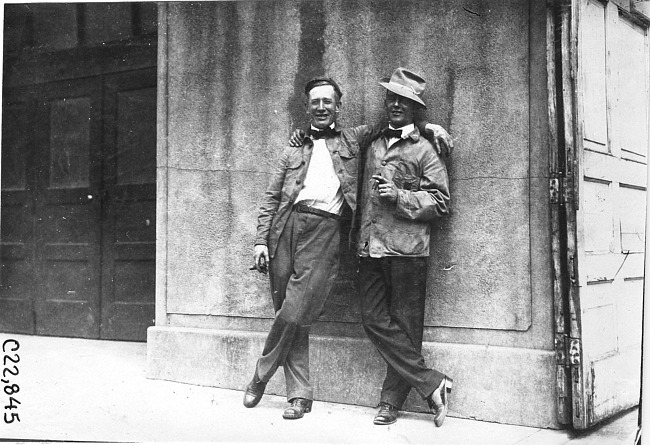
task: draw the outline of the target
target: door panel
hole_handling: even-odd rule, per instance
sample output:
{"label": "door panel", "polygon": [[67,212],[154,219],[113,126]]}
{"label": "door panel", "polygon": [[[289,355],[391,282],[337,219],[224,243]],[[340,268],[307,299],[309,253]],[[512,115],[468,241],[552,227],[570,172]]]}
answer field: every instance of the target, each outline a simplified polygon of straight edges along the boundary
{"label": "door panel", "polygon": [[583,124],[581,130],[578,179],[577,242],[578,257],[577,278],[579,301],[578,325],[581,344],[579,363],[582,378],[573,380],[574,414],[574,427],[583,429],[638,403],[640,379],[641,309],[643,294],[646,189],[647,179],[646,157],[648,149],[648,59],[647,30],[631,22],[612,2],[606,4],[593,0],[581,0],[579,12],[578,65],[580,69],[578,87],[578,122]]}
{"label": "door panel", "polygon": [[612,51],[613,77],[616,87],[617,99],[614,103],[613,125],[616,130],[617,138],[614,142],[620,147],[622,158],[644,162],[647,155],[648,127],[648,111],[646,89],[647,75],[647,66],[643,62],[647,56],[646,30],[621,17],[613,23],[611,34],[612,34],[610,47]]}
{"label": "door panel", "polygon": [[107,79],[105,101],[105,145],[107,152],[114,154],[105,165],[104,186],[105,208],[103,245],[104,249],[103,279],[102,338],[115,338],[135,340],[146,340],[146,328],[154,324],[155,278],[155,249],[156,129],[156,70],[143,71],[112,76]]}
{"label": "door panel", "polygon": [[585,93],[583,98],[585,115],[584,124],[584,130],[585,148],[589,147],[594,150],[607,152],[607,117],[606,88],[605,80],[606,76],[605,51],[604,7],[596,2],[589,2],[589,6],[584,9],[581,19],[584,27],[581,43],[584,56],[582,60],[584,72],[591,74],[584,78],[583,86]]}
{"label": "door panel", "polygon": [[36,198],[36,268],[38,275],[38,290],[35,301],[36,334],[73,336],[95,338],[99,336],[100,286],[100,238],[101,202],[97,197],[101,182],[101,83],[96,79],[52,84],[47,86],[45,105],[39,109],[39,123],[37,130],[36,152],[40,161]]}
{"label": "door panel", "polygon": [[0,330],[30,334],[34,332],[33,302],[34,292],[34,250],[33,163],[33,134],[29,119],[33,116],[34,104],[28,91],[21,90],[12,95],[6,93],[2,111],[2,224],[0,239],[1,270],[0,275]]}

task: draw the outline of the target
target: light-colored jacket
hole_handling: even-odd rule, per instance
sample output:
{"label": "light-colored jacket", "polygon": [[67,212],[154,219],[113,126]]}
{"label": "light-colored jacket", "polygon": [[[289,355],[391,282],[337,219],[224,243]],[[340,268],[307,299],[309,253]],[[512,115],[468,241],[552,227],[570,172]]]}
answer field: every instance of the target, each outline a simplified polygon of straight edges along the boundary
{"label": "light-colored jacket", "polygon": [[[443,161],[429,141],[422,137],[417,128],[406,137],[387,148],[385,139],[381,137],[373,141],[368,151],[364,171],[360,204],[361,218],[357,248],[357,255],[375,257],[398,256],[420,257],[429,256],[430,224],[435,219],[448,215],[450,198],[447,170]],[[397,203],[391,203],[380,197],[370,176],[378,174],[394,182],[398,190]]]}

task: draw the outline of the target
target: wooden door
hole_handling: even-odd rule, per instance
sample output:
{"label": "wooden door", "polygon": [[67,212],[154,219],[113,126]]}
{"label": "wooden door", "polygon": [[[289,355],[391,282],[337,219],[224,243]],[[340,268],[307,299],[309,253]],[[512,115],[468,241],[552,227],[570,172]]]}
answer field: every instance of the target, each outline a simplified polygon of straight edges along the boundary
{"label": "wooden door", "polygon": [[99,337],[100,305],[100,270],[101,200],[99,194],[101,186],[101,83],[97,78],[47,84],[41,94],[32,122],[34,134],[36,179],[34,212],[35,266],[33,281],[35,286],[34,303],[35,328],[37,334],[95,338]]}
{"label": "wooden door", "polygon": [[38,85],[4,92],[2,148],[2,211],[0,249],[2,264],[0,275],[0,331],[106,339],[146,341],[146,328],[154,324],[155,261],[156,133],[156,70],[152,69]]}
{"label": "wooden door", "polygon": [[110,155],[105,159],[103,196],[104,202],[103,235],[102,338],[138,340],[146,340],[146,328],[154,324],[155,277],[156,175],[156,75],[155,68],[107,77],[105,91],[105,119],[104,152]]}
{"label": "wooden door", "polygon": [[649,143],[648,44],[647,28],[613,3],[590,0],[581,0],[576,14],[578,27],[577,129],[578,181],[576,223],[577,256],[574,263],[574,285],[577,289],[576,319],[578,330],[571,354],[580,371],[573,378],[573,423],[576,428],[586,428],[638,403],[640,379],[642,301],[643,297],[647,155]]}

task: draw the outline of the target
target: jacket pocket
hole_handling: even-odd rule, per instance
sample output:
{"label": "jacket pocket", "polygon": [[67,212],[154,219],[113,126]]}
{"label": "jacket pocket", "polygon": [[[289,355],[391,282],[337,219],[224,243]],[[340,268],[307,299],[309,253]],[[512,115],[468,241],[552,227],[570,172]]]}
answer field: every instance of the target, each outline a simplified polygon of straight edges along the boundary
{"label": "jacket pocket", "polygon": [[398,188],[405,190],[414,191],[419,190],[421,181],[419,176],[417,173],[417,168],[413,163],[402,161],[394,164],[393,178],[392,179]]}
{"label": "jacket pocket", "polygon": [[358,145],[355,141],[354,143],[357,147],[357,151],[343,144],[341,144],[339,151],[339,159],[334,162],[335,169],[342,165],[345,172],[343,179],[339,176],[342,181],[342,185],[344,188],[344,193],[347,193],[344,182],[348,184],[346,185],[353,188],[352,192],[356,194],[356,188],[358,173],[358,160],[357,155],[358,149]]}
{"label": "jacket pocket", "polygon": [[341,143],[339,150],[340,157],[344,159],[349,159],[356,158],[359,152],[359,148],[358,143],[355,141],[347,144]]}
{"label": "jacket pocket", "polygon": [[428,236],[429,230],[429,222],[410,220],[403,219],[399,217],[394,217],[386,222],[387,232],[394,233],[398,236],[402,235],[406,235],[409,237],[416,236]]}
{"label": "jacket pocket", "polygon": [[427,230],[419,231],[402,231],[398,229],[387,233],[385,242],[387,251],[394,255],[417,256],[427,255],[428,251],[429,236]]}
{"label": "jacket pocket", "polygon": [[415,191],[419,190],[420,186],[420,178],[414,175],[409,174],[403,172],[399,170],[396,170],[393,177],[393,181],[399,189],[407,190],[411,191]]}
{"label": "jacket pocket", "polygon": [[282,189],[282,194],[287,197],[285,200],[290,200],[292,196],[296,195],[302,187],[302,175],[305,162],[301,159],[291,159],[286,168],[284,182]]}

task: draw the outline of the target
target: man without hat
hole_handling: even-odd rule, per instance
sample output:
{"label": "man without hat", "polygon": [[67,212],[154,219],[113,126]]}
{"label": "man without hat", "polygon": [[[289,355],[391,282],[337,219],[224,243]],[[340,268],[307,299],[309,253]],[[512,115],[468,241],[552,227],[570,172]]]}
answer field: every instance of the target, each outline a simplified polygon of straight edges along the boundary
{"label": "man without hat", "polygon": [[418,74],[400,67],[385,81],[380,83],[386,90],[384,107],[390,126],[382,136],[373,141],[367,153],[364,169],[360,202],[360,222],[357,252],[360,258],[359,271],[360,304],[364,329],[388,366],[382,388],[378,412],[374,419],[374,424],[393,424],[412,387],[427,402],[434,415],[435,426],[441,426],[448,411],[448,399],[453,380],[440,372],[427,366],[421,352],[422,343],[431,222],[448,214],[450,198],[447,171],[444,163],[429,141],[421,137],[414,120],[419,111],[426,108],[421,96],[426,83]]}
{"label": "man without hat", "polygon": [[312,410],[313,390],[309,380],[309,333],[312,325],[321,313],[325,302],[332,289],[339,266],[340,220],[344,205],[348,205],[354,214],[356,207],[358,164],[357,157],[359,145],[367,146],[373,137],[377,137],[379,128],[361,127],[343,130],[337,126],[337,116],[340,110],[342,91],[331,78],[315,78],[305,86],[306,108],[311,124],[309,135],[302,146],[286,147],[274,172],[260,208],[254,251],[255,268],[262,273],[269,273],[275,317],[251,381],[245,390],[244,405],[249,408],[257,405],[262,397],[267,383],[281,364],[284,369],[287,399],[291,405],[283,413],[284,419],[299,419]]}

